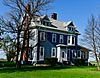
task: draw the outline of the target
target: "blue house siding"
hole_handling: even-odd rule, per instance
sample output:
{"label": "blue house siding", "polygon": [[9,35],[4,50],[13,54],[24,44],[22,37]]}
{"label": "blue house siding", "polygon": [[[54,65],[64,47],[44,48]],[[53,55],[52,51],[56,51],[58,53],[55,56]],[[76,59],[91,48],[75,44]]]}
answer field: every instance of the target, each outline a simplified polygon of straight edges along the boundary
{"label": "blue house siding", "polygon": [[[55,47],[56,48],[57,48],[56,45],[58,45],[58,44],[64,44],[64,45],[67,45],[67,35],[59,34],[58,33],[52,33],[52,32],[45,32],[46,35],[46,40],[45,41],[40,41],[40,37],[39,37],[39,46],[38,47],[42,46],[41,47],[44,47],[44,58],[48,58],[51,57],[51,49]],[[63,43],[59,43],[59,37],[60,37],[60,35],[63,35],[64,36],[64,39],[63,40],[65,41]],[[56,34],[56,42],[52,42],[52,34]],[[74,49],[74,50],[77,50],[77,47],[70,47],[68,49]],[[70,59],[68,58],[67,59],[69,59],[70,61],[72,61],[72,57],[71,57],[72,56],[72,53],[70,52]],[[75,44],[77,44],[77,36],[75,36]],[[40,32],[43,32],[43,31],[39,31],[39,35],[40,35]],[[65,52],[66,52],[66,49],[64,49]],[[63,50],[63,49],[62,50]]]}
{"label": "blue house siding", "polygon": [[[47,37],[48,38],[46,39],[54,45],[60,44],[64,44],[67,45],[67,35],[65,35],[56,33],[46,32]],[[64,42],[62,43],[59,42],[59,39],[60,35],[63,35],[64,37]],[[56,42],[52,42],[52,34],[56,34]]]}

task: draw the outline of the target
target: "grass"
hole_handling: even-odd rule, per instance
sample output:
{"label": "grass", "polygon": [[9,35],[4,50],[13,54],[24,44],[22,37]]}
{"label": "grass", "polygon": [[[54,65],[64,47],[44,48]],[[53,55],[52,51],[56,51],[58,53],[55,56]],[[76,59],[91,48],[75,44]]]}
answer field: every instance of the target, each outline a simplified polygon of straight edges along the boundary
{"label": "grass", "polygon": [[0,78],[100,78],[100,71],[96,71],[96,68],[94,67],[78,67],[64,66],[60,66],[56,67],[58,66],[54,67],[39,67],[27,66],[23,66],[20,70],[16,70],[16,68],[14,66],[10,67],[9,68],[9,64],[7,68],[6,66],[4,67],[0,67]]}

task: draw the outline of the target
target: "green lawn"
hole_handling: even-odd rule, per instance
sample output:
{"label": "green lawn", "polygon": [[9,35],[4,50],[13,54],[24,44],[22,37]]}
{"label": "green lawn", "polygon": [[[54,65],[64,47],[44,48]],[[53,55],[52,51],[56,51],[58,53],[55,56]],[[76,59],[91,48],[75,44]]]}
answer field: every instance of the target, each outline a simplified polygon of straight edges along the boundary
{"label": "green lawn", "polygon": [[97,69],[94,67],[71,67],[65,66],[67,67],[63,66],[65,67],[34,67],[30,66],[26,67],[27,66],[22,67],[22,69],[18,70],[14,69],[16,68],[12,66],[13,67],[0,67],[0,78],[100,78],[100,72],[95,70]]}

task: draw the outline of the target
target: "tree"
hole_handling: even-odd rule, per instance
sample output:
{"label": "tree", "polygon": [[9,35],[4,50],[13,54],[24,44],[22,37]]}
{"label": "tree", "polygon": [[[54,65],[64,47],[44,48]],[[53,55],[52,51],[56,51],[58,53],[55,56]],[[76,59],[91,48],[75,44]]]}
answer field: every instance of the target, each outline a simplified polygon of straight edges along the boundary
{"label": "tree", "polygon": [[7,61],[11,61],[12,57],[14,59],[15,58],[16,46],[16,42],[14,42],[14,39],[13,41],[9,35],[6,35],[2,41],[2,48],[4,51],[6,55],[7,59]]}
{"label": "tree", "polygon": [[[40,15],[42,11],[47,10],[48,5],[53,1],[51,0],[3,0],[4,4],[9,7],[10,7],[11,12],[10,10],[9,14],[9,18],[6,19],[6,20],[3,18],[0,19],[1,23],[0,23],[2,27],[2,29],[6,31],[6,32],[15,33],[16,33],[17,43],[17,50],[16,63],[16,67],[19,68],[21,67],[21,63],[23,51],[24,51],[25,47],[24,45],[26,44],[27,46],[26,51],[28,55],[29,40],[29,26],[31,22],[32,17],[34,19],[35,19],[35,15]],[[20,40],[19,41],[22,30],[24,33],[22,47],[21,51],[21,55],[20,62],[18,62],[18,57],[20,50],[20,46],[18,45],[21,45]]]}
{"label": "tree", "polygon": [[97,70],[100,70],[100,66],[99,61],[98,54],[100,51],[100,24],[96,18],[92,15],[90,19],[88,21],[88,25],[86,26],[85,33],[84,33],[82,41],[85,41],[83,42],[87,44],[86,45],[90,47],[92,50],[95,56],[95,57],[97,64]]}

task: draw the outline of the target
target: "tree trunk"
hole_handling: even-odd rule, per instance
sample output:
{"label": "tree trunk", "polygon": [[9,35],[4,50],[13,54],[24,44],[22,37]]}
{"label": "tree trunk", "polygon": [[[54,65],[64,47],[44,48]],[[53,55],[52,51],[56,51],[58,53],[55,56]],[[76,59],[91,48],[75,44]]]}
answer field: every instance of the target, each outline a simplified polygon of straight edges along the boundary
{"label": "tree trunk", "polygon": [[17,34],[17,49],[16,62],[16,67],[17,69],[21,68],[21,64],[18,59],[20,50],[19,44],[20,46],[19,38],[20,40],[20,31],[18,31]]}
{"label": "tree trunk", "polygon": [[96,51],[94,51],[97,64],[97,70],[100,71],[99,61],[97,55]]}

